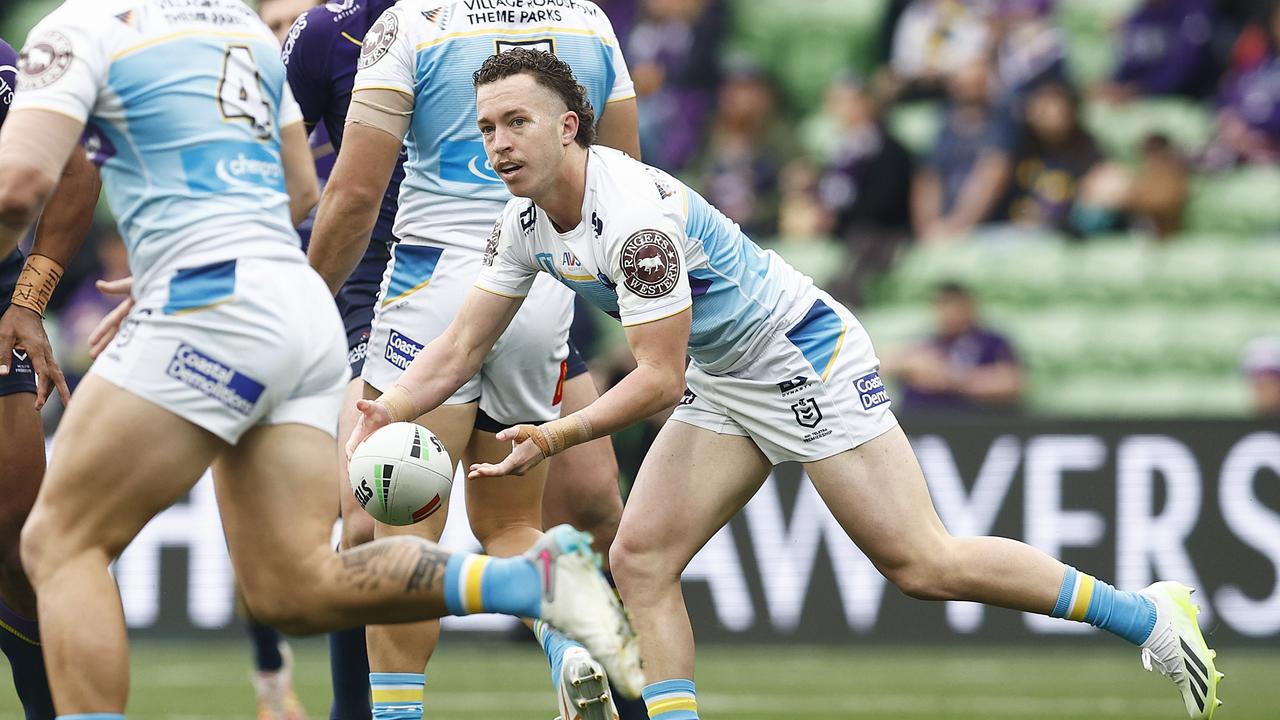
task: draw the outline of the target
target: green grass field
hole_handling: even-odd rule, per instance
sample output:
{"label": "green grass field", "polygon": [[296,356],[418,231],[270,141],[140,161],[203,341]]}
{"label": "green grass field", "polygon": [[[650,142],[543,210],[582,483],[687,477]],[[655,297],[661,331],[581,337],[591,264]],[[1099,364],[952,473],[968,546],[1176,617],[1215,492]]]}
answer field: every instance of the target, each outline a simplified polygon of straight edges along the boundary
{"label": "green grass field", "polygon": [[[1087,718],[1166,719],[1186,718],[1171,684],[1142,670],[1136,653],[1109,645],[1095,649],[1041,650],[1032,648],[986,649],[775,648],[738,646],[703,649],[698,679],[703,717],[742,720],[790,720],[798,718],[991,719]],[[128,716],[132,720],[214,720],[253,718],[254,706],[248,676],[250,658],[248,643],[148,643],[133,647],[133,688]],[[425,715],[432,720],[495,718],[518,720],[550,720],[556,713],[544,660],[534,645],[479,643],[448,636],[430,670]],[[1274,720],[1280,717],[1280,652],[1219,650],[1227,676],[1220,689],[1227,703],[1215,720]],[[298,661],[297,678],[300,695],[314,718],[325,717],[330,699],[326,649],[320,641],[294,642]],[[21,718],[15,698],[7,688],[0,692],[0,718]]]}

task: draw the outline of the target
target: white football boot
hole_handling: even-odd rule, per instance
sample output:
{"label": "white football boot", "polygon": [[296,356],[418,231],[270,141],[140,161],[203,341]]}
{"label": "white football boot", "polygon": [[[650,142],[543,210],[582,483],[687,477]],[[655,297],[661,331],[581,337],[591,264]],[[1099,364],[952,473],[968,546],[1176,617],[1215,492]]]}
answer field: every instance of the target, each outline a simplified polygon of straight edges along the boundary
{"label": "white football boot", "polygon": [[563,657],[559,681],[558,698],[560,717],[556,720],[618,720],[619,716],[608,685],[608,681],[602,666],[583,648],[577,646],[567,649]]}
{"label": "white football boot", "polygon": [[1217,684],[1224,675],[1215,668],[1216,652],[1207,646],[1198,624],[1199,607],[1192,603],[1190,596],[1195,590],[1176,582],[1156,582],[1139,592],[1155,603],[1157,614],[1156,623],[1151,635],[1141,647],[1141,657],[1144,667],[1149,671],[1158,671],[1173,681],[1181,694],[1189,716],[1196,720],[1210,720],[1222,702],[1217,696]]}
{"label": "white football boot", "polygon": [[601,664],[620,693],[627,697],[639,698],[645,682],[636,635],[618,598],[599,570],[599,561],[591,549],[591,536],[568,525],[561,525],[550,529],[524,555],[534,563],[542,582],[541,619],[585,647],[592,657]]}

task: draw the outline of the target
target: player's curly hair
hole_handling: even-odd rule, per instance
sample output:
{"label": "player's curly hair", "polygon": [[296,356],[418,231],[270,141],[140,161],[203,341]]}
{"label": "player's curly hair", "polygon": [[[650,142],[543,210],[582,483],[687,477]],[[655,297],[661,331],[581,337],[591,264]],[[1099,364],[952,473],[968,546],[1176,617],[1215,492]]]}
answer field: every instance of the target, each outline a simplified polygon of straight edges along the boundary
{"label": "player's curly hair", "polygon": [[579,117],[579,125],[575,140],[582,147],[588,147],[595,142],[596,132],[594,112],[584,87],[577,83],[571,67],[552,53],[524,48],[515,48],[489,57],[473,75],[473,83],[476,88],[522,73],[530,74],[539,84],[557,94],[564,102],[568,109]]}

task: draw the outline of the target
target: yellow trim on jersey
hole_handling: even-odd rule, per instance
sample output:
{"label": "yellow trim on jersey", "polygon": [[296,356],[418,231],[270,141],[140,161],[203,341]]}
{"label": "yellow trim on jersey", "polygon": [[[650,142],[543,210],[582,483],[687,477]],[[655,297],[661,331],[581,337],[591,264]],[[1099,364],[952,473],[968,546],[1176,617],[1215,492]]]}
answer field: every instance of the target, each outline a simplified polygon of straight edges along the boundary
{"label": "yellow trim on jersey", "polygon": [[423,289],[429,285],[431,281],[431,278],[428,279],[410,288],[397,296],[387,299],[382,302],[382,306],[384,307],[392,303],[403,299]]}
{"label": "yellow trim on jersey", "polygon": [[150,47],[185,37],[200,36],[214,36],[223,38],[265,42],[265,38],[255,34],[247,33],[201,30],[191,30],[189,31],[181,31],[150,39],[142,43],[122,50],[111,56],[112,61],[117,60],[127,55]]}
{"label": "yellow trim on jersey", "polygon": [[579,282],[592,282],[597,280],[596,276],[588,275],[572,275],[562,272],[561,274],[564,279]]}
{"label": "yellow trim on jersey", "polygon": [[611,103],[620,102],[637,98],[637,95],[633,93],[633,94],[623,97],[606,100],[606,105]]}
{"label": "yellow trim on jersey", "polygon": [[40,647],[40,643],[26,636],[2,620],[0,620],[0,630],[8,632],[23,641],[33,646]]}
{"label": "yellow trim on jersey", "polygon": [[821,373],[821,379],[825,381],[837,358],[842,348],[843,343],[847,330],[847,326],[842,320],[842,328],[834,349],[832,354],[826,366]]}
{"label": "yellow trim on jersey", "polygon": [[353,96],[355,92],[367,90],[388,90],[398,92],[410,97],[415,97],[413,92],[403,89],[405,88],[380,85],[363,85],[358,87],[353,88],[352,92]]}
{"label": "yellow trim on jersey", "polygon": [[638,322],[630,323],[623,322],[622,324],[624,328],[629,327],[636,327],[656,322],[673,317],[683,312],[692,308],[692,303],[690,299],[690,302],[679,310],[663,316]]}
{"label": "yellow trim on jersey", "polygon": [[416,52],[432,46],[440,44],[449,40],[468,37],[476,37],[496,35],[509,36],[520,36],[534,34],[557,33],[599,38],[607,46],[613,46],[606,37],[593,30],[589,30],[551,26],[543,26],[516,30],[488,29],[455,32],[418,44],[415,48]]}
{"label": "yellow trim on jersey", "polygon": [[473,287],[497,296],[512,299],[525,299],[528,295],[512,295],[488,288],[478,284],[474,284]]}
{"label": "yellow trim on jersey", "polygon": [[362,41],[355,38],[346,32],[342,30],[341,36],[353,43],[357,46],[363,47]]}
{"label": "yellow trim on jersey", "polygon": [[234,294],[208,304],[202,306],[178,310],[168,313],[172,316],[188,315],[208,310],[233,301],[237,298]]}

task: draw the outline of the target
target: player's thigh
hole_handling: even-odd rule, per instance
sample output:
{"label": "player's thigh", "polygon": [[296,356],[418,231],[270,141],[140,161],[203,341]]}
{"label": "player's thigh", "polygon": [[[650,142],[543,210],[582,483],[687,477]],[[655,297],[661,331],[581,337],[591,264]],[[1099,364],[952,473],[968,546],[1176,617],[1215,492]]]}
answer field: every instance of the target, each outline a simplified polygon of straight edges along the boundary
{"label": "player's thigh", "polygon": [[118,554],[151,518],[177,501],[192,487],[225,444],[220,438],[178,415],[90,373],[80,384],[55,437],[51,459],[23,540],[40,546],[25,548],[24,557],[68,554],[95,547],[113,557]]}
{"label": "player's thigh", "polygon": [[[492,541],[498,534],[517,528],[541,530],[543,491],[547,476],[548,465],[544,461],[521,476],[505,476],[488,478],[468,479],[465,486],[469,521],[473,532],[490,553],[506,554],[500,549],[491,547]],[[476,430],[471,439],[468,455],[473,462],[497,463],[505,459],[511,450],[511,441],[499,441],[494,433]]]}
{"label": "player's thigh", "polygon": [[254,605],[262,595],[304,576],[305,569],[317,566],[317,555],[331,556],[329,541],[332,525],[332,479],[337,472],[336,440],[328,433],[311,425],[295,424],[258,425],[248,430],[234,447],[227,450],[213,464],[215,487],[223,526],[237,578],[244,589],[252,611],[260,612]]}
{"label": "player's thigh", "polygon": [[34,394],[26,391],[0,395],[0,492],[0,550],[6,562],[15,558],[20,531],[35,499],[45,468],[45,457],[43,431],[40,415],[34,408]]}
{"label": "player's thigh", "polygon": [[678,576],[696,553],[758,490],[772,467],[751,439],[741,435],[720,433],[678,421],[668,421],[659,433],[645,457],[632,488],[611,553],[615,574],[624,574],[627,567],[636,562],[644,563],[645,570]]}
{"label": "player's thigh", "polygon": [[896,425],[879,436],[855,448],[816,462],[806,463],[804,467],[815,487],[840,524],[859,547],[882,570],[903,566],[924,557],[937,556],[948,535],[933,505],[924,476],[906,436],[900,426]]}
{"label": "player's thigh", "polygon": [[[616,529],[623,508],[618,483],[618,467],[610,435],[571,448],[550,459],[543,499],[543,516],[544,528],[567,522],[586,530],[598,533],[609,528]],[[561,416],[566,416],[587,406],[600,396],[589,371],[565,380]]]}

